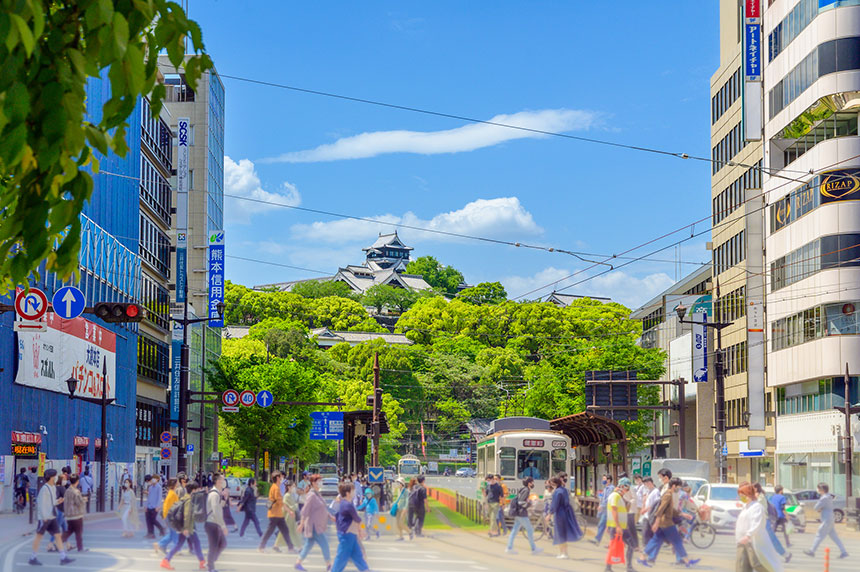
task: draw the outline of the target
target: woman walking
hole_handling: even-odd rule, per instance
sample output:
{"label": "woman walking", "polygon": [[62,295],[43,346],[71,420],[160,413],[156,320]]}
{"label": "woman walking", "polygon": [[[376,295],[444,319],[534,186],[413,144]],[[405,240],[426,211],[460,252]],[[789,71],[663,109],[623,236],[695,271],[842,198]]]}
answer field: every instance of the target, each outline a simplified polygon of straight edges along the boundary
{"label": "woman walking", "polygon": [[392,509],[394,515],[399,535],[396,541],[404,541],[404,533],[409,534],[411,539],[411,531],[407,524],[408,500],[408,491],[406,483],[402,477],[398,477],[396,481],[399,488],[394,496],[395,500]]}
{"label": "woman walking", "polygon": [[[176,543],[161,562],[160,567],[169,570],[174,570],[170,563],[171,560],[179,551],[187,540],[189,548],[196,556],[198,560],[200,570],[207,570],[207,563],[203,556],[202,549],[199,538],[196,532],[194,516],[194,508],[191,500],[191,496],[198,488],[197,482],[193,481],[183,486],[184,494],[179,500],[181,505],[183,523]],[[168,523],[169,526],[173,526],[173,523]]]}
{"label": "woman walking", "polygon": [[754,487],[748,482],[744,482],[738,488],[738,497],[744,506],[738,517],[735,530],[735,537],[737,542],[736,563],[736,572],[783,572],[782,563],[767,533],[765,521],[767,517],[766,512],[762,504],[757,501]]}
{"label": "woman walking", "polygon": [[568,489],[564,487],[563,482],[558,476],[550,479],[554,489],[549,513],[554,517],[554,535],[553,542],[559,549],[558,559],[569,559],[567,543],[580,540],[583,534],[576,520],[573,509],[570,504],[570,495]]}
{"label": "woman walking", "polygon": [[[285,489],[286,491],[283,497],[285,508],[285,519],[289,533],[289,537],[294,547],[301,545],[303,540],[298,530],[298,521],[301,517],[299,509],[298,500],[299,496],[294,482],[290,480],[287,483]],[[279,532],[276,539],[275,546],[276,550],[286,545],[284,538]]]}
{"label": "woman walking", "polygon": [[757,481],[753,486],[756,493],[756,499],[762,506],[764,510],[765,520],[765,528],[769,538],[775,550],[784,560],[787,564],[791,560],[792,554],[786,551],[776,535],[775,530],[775,523],[778,518],[778,511],[769,501],[761,485]]}
{"label": "woman walking", "polygon": [[239,528],[232,515],[230,507],[231,503],[230,492],[229,488],[225,487],[221,492],[222,502],[222,515],[226,526],[230,528],[230,532],[237,532]]}
{"label": "woman walking", "polygon": [[322,475],[314,474],[309,477],[309,487],[301,513],[301,521],[297,529],[304,535],[304,543],[295,565],[296,570],[306,571],[302,564],[307,557],[315,542],[319,546],[326,564],[327,570],[331,565],[331,559],[328,541],[325,534],[329,521],[332,517],[325,502],[319,492],[322,479]]}
{"label": "woman walking", "polygon": [[122,537],[133,537],[135,531],[140,527],[139,517],[136,505],[134,492],[131,480],[127,478],[123,483],[123,488],[118,509],[122,522]]}
{"label": "woman walking", "polygon": [[415,519],[415,514],[414,505],[412,501],[412,495],[417,483],[417,479],[413,477],[410,480],[407,486],[407,528],[408,526],[410,540],[412,540],[414,535]]}
{"label": "woman walking", "polygon": [[70,486],[65,490],[63,504],[68,527],[67,531],[62,534],[62,541],[64,545],[70,536],[74,533],[78,552],[83,552],[87,550],[83,546],[83,517],[86,511],[86,506],[84,498],[79,488],[80,481],[77,474],[72,474],[69,479]]}
{"label": "woman walking", "polygon": [[256,512],[257,499],[258,495],[256,481],[254,478],[250,478],[244,491],[243,496],[239,503],[238,508],[244,515],[244,519],[239,532],[240,537],[242,538],[249,523],[253,523],[260,538],[263,535]]}

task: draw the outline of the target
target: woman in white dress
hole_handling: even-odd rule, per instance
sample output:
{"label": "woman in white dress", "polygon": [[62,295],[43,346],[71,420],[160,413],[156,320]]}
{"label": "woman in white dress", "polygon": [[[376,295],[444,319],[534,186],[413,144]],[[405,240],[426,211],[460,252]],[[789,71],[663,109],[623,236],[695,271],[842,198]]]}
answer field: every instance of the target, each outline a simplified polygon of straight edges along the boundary
{"label": "woman in white dress", "polygon": [[738,518],[735,530],[737,545],[736,572],[783,572],[782,560],[779,556],[766,530],[766,511],[762,504],[757,501],[754,487],[748,482],[743,482],[738,489],[738,495],[744,506]]}
{"label": "woman in white dress", "polygon": [[140,524],[136,503],[135,495],[132,487],[132,483],[130,479],[126,479],[123,483],[121,496],[118,508],[118,512],[122,521],[122,537],[133,537]]}

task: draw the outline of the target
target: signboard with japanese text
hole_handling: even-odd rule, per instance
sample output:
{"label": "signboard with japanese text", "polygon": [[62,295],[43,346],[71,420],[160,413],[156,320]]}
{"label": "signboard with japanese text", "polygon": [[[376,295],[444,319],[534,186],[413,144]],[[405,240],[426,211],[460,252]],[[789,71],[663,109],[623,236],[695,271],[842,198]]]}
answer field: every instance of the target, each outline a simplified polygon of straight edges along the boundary
{"label": "signboard with japanese text", "polygon": [[177,150],[176,173],[177,188],[176,225],[177,236],[176,251],[176,302],[181,304],[186,302],[187,277],[187,264],[188,194],[190,190],[189,157],[189,150],[191,134],[190,118],[179,117],[177,121]]}
{"label": "signboard with japanese text", "polygon": [[171,341],[171,370],[170,393],[170,421],[171,427],[177,427],[179,419],[180,399],[182,339],[180,335],[179,340],[176,335],[176,329],[174,329],[174,335]]}
{"label": "signboard with japanese text", "polygon": [[761,18],[761,7],[760,0],[745,0],[745,18],[750,19],[756,19]]}
{"label": "signboard with japanese text", "polygon": [[115,398],[116,368],[116,333],[80,317],[72,320],[63,320],[54,313],[49,313],[43,318],[48,328],[43,332],[18,332],[18,368],[15,383],[68,395],[67,378],[74,377],[78,380],[76,396],[101,398],[103,367],[107,367],[107,399]]}
{"label": "signboard with japanese text", "polygon": [[704,324],[708,322],[708,312],[695,312],[690,316],[693,322],[692,329],[692,359],[693,381],[697,383],[708,383],[708,335],[706,326]]}
{"label": "signboard with japanese text", "polygon": [[745,55],[745,77],[746,81],[761,81],[761,68],[762,64],[761,57],[760,24],[756,23],[745,23],[745,41],[744,45]]}
{"label": "signboard with japanese text", "polygon": [[208,305],[209,327],[224,327],[223,318],[219,317],[218,306],[224,303],[225,276],[224,267],[225,246],[223,229],[209,233],[208,252],[208,288],[209,292]]}
{"label": "signboard with japanese text", "polygon": [[310,440],[338,440],[343,439],[344,423],[343,412],[313,412],[310,414],[312,422],[310,433]]}

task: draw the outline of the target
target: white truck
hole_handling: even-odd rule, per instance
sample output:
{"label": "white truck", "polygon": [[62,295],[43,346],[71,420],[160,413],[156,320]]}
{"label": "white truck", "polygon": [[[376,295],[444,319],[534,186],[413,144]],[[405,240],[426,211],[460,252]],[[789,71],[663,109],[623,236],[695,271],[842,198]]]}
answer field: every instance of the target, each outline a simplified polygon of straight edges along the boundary
{"label": "white truck", "polygon": [[655,480],[655,484],[660,483],[657,480],[658,471],[664,468],[671,471],[673,477],[677,477],[690,484],[692,491],[692,496],[703,485],[709,482],[710,476],[710,466],[709,462],[689,459],[669,458],[664,459],[653,459],[651,463],[651,475]]}

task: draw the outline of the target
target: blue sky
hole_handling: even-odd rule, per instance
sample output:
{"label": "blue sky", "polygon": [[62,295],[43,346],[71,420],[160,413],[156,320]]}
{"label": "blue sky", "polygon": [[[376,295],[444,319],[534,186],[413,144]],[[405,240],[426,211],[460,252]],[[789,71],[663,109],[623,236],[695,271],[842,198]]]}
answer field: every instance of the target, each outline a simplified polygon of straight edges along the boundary
{"label": "blue sky", "polygon": [[[245,2],[191,1],[190,15],[202,25],[205,43],[221,73],[450,113],[709,157],[709,78],[718,65],[717,2],[453,2],[293,3],[256,0]],[[709,164],[552,137],[526,137],[520,132],[226,80],[226,192],[416,226],[602,254],[616,253],[710,214]],[[363,260],[361,248],[392,227],[225,199],[228,254],[327,271]],[[571,256],[441,237],[402,229],[401,238],[415,248],[415,256],[430,254],[462,271],[470,283],[499,280],[513,297],[573,273],[586,265]],[[570,293],[609,296],[634,308],[672,283],[677,271],[673,263],[640,262],[568,289]],[[304,272],[230,258],[227,278],[249,285],[313,277]],[[706,234],[681,246],[680,259],[691,262],[707,260]],[[658,257],[671,260],[676,254],[671,248]],[[696,267],[684,264],[684,275]]]}

